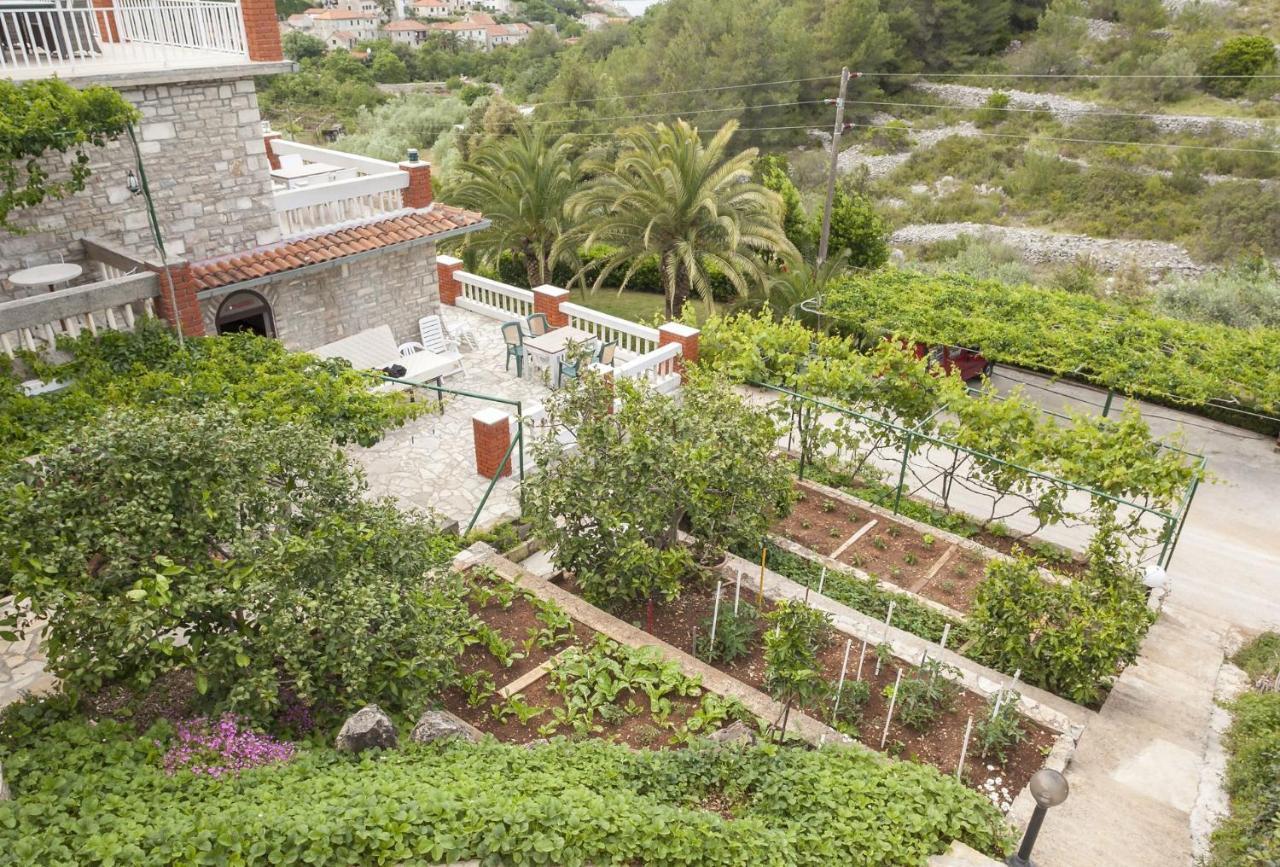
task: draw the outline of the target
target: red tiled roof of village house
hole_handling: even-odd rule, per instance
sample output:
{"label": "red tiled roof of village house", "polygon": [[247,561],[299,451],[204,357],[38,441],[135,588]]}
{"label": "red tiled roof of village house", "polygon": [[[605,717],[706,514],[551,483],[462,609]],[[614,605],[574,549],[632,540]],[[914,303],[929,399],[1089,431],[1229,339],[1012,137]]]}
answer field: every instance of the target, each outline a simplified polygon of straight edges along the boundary
{"label": "red tiled roof of village house", "polygon": [[317,13],[307,12],[310,17],[320,20],[330,20],[334,21],[345,20],[376,20],[379,16],[374,13],[368,13],[350,10],[332,9],[328,9]]}
{"label": "red tiled roof of village house", "polygon": [[420,31],[425,31],[429,29],[426,24],[415,20],[407,19],[390,22],[383,29],[389,32],[396,32],[403,31],[407,32]]}
{"label": "red tiled roof of village house", "polygon": [[204,261],[193,265],[192,270],[197,291],[207,290],[288,271],[398,244],[442,234],[451,230],[479,225],[484,218],[479,214],[435,203],[429,208],[316,235],[289,240],[240,255]]}

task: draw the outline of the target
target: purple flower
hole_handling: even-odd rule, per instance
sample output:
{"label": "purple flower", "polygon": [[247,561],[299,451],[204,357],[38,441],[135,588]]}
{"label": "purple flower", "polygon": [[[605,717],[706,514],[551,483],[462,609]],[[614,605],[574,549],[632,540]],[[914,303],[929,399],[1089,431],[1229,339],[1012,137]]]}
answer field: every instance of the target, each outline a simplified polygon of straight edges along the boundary
{"label": "purple flower", "polygon": [[295,754],[295,745],[286,741],[277,741],[269,735],[253,731],[233,715],[228,713],[213,722],[204,717],[177,722],[175,741],[165,755],[162,763],[166,772],[171,775],[183,769],[219,780],[226,774],[235,774],[245,769],[289,761]]}

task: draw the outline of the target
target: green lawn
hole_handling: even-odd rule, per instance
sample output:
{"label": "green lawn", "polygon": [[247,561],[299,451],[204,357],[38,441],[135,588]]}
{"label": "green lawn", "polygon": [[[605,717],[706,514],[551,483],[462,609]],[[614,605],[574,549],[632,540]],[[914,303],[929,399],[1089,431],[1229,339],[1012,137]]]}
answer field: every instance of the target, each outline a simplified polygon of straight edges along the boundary
{"label": "green lawn", "polygon": [[[658,320],[664,319],[664,298],[661,294],[626,290],[620,293],[616,290],[603,288],[594,292],[589,291],[584,294],[581,290],[573,289],[569,300],[573,303],[592,308],[608,314],[633,321],[654,324]],[[724,305],[712,304],[713,309],[709,311],[706,303],[701,301],[692,301],[696,308],[699,322],[705,321],[708,315]]]}

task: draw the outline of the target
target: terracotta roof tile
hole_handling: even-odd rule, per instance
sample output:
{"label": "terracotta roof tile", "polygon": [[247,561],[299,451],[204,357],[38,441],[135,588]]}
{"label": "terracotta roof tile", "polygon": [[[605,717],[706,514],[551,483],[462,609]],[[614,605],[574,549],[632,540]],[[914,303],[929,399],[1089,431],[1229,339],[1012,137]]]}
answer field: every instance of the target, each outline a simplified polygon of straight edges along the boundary
{"label": "terracotta roof tile", "polygon": [[428,208],[365,224],[341,228],[323,234],[293,239],[243,254],[195,263],[192,267],[197,291],[212,289],[248,280],[282,273],[302,267],[434,236],[458,229],[479,226],[483,220],[482,215],[436,203]]}

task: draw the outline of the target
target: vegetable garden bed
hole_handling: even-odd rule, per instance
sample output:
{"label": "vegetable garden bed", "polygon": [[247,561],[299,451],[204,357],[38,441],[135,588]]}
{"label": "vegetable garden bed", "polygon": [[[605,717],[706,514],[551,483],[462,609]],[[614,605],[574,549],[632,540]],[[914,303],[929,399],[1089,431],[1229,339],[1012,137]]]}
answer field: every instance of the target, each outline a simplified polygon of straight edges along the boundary
{"label": "vegetable garden bed", "polygon": [[[929,764],[948,774],[954,774],[960,760],[968,717],[973,715],[975,725],[993,713],[989,701],[956,685],[948,707],[938,712],[936,719],[914,728],[895,716],[884,738],[884,753]],[[1025,735],[1021,742],[1007,746],[1004,760],[993,753],[984,757],[977,736],[971,740],[962,773],[964,780],[1006,810],[1033,773],[1041,767],[1058,734],[1018,715],[1016,725]],[[839,728],[879,751],[890,700],[886,692],[892,689],[901,670],[903,679],[928,679],[930,672],[897,660],[884,651],[878,667],[876,646],[869,645],[862,660],[861,682],[866,683],[865,701],[856,715],[848,707],[840,716]],[[678,599],[655,606],[654,636],[689,651],[699,644],[699,658],[707,662],[705,642],[715,605],[715,581],[704,577],[687,582]],[[747,641],[747,653],[729,662],[708,661],[713,666],[749,686],[767,692],[767,672],[759,628]],[[819,652],[821,676],[833,686],[839,679],[845,652],[844,637],[838,635]],[[822,700],[805,704],[802,709],[812,717],[831,722],[833,703]],[[855,683],[862,642],[852,641],[845,683]],[[638,624],[645,620],[645,606],[637,604],[617,615]],[[722,584],[722,615],[727,617],[733,606],[733,584]],[[756,592],[743,584],[741,604],[755,607]],[[571,592],[575,589],[571,577],[559,582]],[[766,600],[760,613],[770,612],[777,606]],[[945,671],[934,676],[950,679]],[[696,631],[703,633],[699,642]]]}
{"label": "vegetable garden bed", "polygon": [[504,742],[527,743],[556,735],[593,736],[641,749],[683,745],[694,735],[705,735],[736,719],[755,721],[741,706],[703,689],[697,679],[685,675],[676,664],[664,660],[650,648],[632,648],[616,643],[569,617],[558,606],[499,578],[472,571],[473,585],[468,606],[480,624],[459,661],[460,683],[446,690],[440,699],[445,708],[480,730]]}

